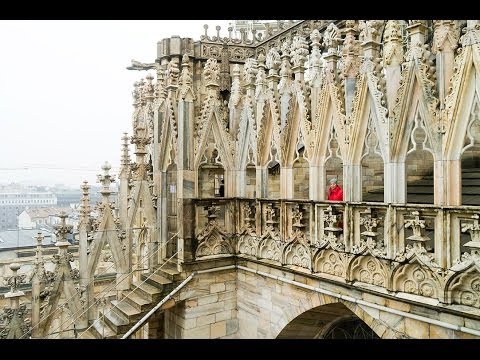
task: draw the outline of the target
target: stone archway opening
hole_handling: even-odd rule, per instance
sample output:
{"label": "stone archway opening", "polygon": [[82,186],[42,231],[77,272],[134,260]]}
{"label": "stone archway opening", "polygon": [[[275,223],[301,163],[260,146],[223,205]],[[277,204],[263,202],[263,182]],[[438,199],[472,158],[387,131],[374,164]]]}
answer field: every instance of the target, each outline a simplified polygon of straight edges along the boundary
{"label": "stone archway opening", "polygon": [[276,339],[379,339],[379,336],[364,322],[342,303],[333,303],[313,308],[299,315],[283,328]]}

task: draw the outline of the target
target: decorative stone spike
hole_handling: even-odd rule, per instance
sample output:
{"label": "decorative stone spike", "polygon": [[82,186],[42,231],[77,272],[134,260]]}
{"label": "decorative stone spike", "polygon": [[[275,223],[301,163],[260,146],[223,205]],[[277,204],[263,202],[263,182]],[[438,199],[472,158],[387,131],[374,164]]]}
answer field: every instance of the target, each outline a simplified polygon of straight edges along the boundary
{"label": "decorative stone spike", "polygon": [[97,176],[98,182],[102,183],[102,188],[100,192],[102,195],[102,200],[103,204],[105,204],[109,203],[109,196],[111,193],[110,188],[110,184],[111,184],[114,177],[113,175],[109,174],[109,170],[111,169],[111,165],[106,161],[105,162],[101,167],[104,172],[102,176],[102,174],[98,174]]}
{"label": "decorative stone spike", "polygon": [[59,246],[68,246],[69,244],[68,240],[67,239],[67,234],[71,233],[73,226],[71,225],[67,225],[66,222],[67,215],[65,211],[61,211],[59,215],[57,215],[61,218],[60,223],[54,226],[55,234],[57,238],[57,242],[56,245]]}

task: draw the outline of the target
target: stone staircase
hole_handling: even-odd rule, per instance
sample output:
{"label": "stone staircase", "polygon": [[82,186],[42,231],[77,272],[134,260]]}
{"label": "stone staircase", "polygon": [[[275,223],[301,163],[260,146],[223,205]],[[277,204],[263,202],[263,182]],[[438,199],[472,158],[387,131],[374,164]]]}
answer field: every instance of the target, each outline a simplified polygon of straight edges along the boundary
{"label": "stone staircase", "polygon": [[131,328],[159,302],[172,291],[181,278],[181,274],[176,270],[176,264],[167,263],[155,271],[153,275],[146,273],[141,275],[141,282],[133,282],[130,290],[124,292],[125,297],[121,300],[112,300],[110,309],[100,310],[98,319],[89,324],[90,328],[79,335],[79,337],[87,339],[103,339],[120,338]]}

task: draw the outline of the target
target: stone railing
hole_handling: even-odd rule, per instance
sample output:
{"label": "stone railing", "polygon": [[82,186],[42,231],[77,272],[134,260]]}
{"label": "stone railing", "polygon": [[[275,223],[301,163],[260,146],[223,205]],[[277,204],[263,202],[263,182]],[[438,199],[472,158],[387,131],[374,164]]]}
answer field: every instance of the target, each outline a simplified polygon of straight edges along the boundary
{"label": "stone railing", "polygon": [[230,198],[216,199],[195,199],[195,235],[197,242],[195,256],[197,260],[233,255],[313,274],[320,277],[385,291],[436,299],[441,303],[464,305],[480,308],[480,232],[479,219],[480,207],[467,206],[443,207],[429,205],[306,201]]}

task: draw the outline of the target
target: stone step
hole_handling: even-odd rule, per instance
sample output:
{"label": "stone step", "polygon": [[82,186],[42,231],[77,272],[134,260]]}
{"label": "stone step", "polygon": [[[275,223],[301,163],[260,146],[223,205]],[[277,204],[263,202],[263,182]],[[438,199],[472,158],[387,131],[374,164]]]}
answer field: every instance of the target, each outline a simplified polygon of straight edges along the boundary
{"label": "stone step", "polygon": [[127,293],[124,298],[123,300],[127,302],[137,310],[141,312],[151,308],[152,301],[149,301],[140,295],[134,292],[132,293]]}
{"label": "stone step", "polygon": [[170,263],[166,263],[159,265],[155,272],[155,273],[173,281],[182,279],[181,278],[181,274],[178,272],[176,264],[172,264],[169,262]]}
{"label": "stone step", "polygon": [[112,306],[112,311],[116,312],[115,313],[129,322],[133,322],[139,320],[142,316],[142,312],[138,310],[125,300],[122,299],[122,301],[114,300],[111,302]]}
{"label": "stone step", "polygon": [[93,322],[93,326],[90,329],[95,331],[92,331],[96,339],[104,339],[115,338],[117,334],[101,319],[103,318],[98,318]]}
{"label": "stone step", "polygon": [[80,339],[97,339],[94,334],[93,335],[91,328],[80,333],[77,338]]}
{"label": "stone step", "polygon": [[112,309],[109,309],[104,312],[100,309],[100,316],[109,327],[117,334],[126,332],[131,327],[129,322],[124,316],[120,316],[117,312]]}
{"label": "stone step", "polygon": [[152,302],[156,301],[161,298],[162,289],[160,288],[147,283],[141,283],[133,282],[132,287],[134,289],[134,293],[136,293],[142,297]]}
{"label": "stone step", "polygon": [[173,283],[172,280],[158,274],[154,273],[155,274],[146,275],[148,274],[142,274],[142,281],[144,281],[148,284],[158,289],[162,289],[162,290],[169,285]]}

